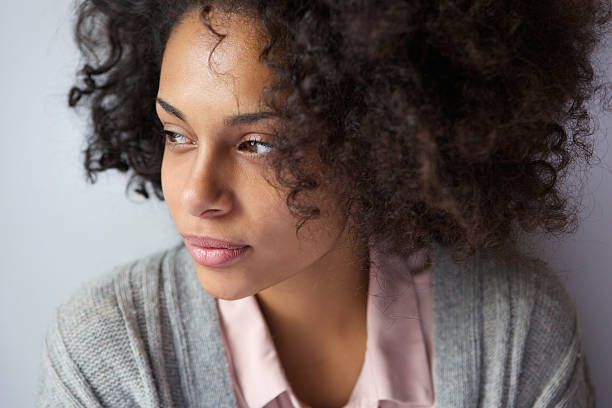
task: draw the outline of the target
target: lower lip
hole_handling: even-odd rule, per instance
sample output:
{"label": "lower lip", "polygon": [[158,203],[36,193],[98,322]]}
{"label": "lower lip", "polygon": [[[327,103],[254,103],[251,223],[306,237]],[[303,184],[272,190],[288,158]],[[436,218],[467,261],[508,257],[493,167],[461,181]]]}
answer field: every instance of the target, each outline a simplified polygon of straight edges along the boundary
{"label": "lower lip", "polygon": [[211,248],[205,248],[186,243],[187,248],[196,262],[205,266],[220,266],[228,264],[238,258],[246,252],[249,247],[247,246],[235,249]]}

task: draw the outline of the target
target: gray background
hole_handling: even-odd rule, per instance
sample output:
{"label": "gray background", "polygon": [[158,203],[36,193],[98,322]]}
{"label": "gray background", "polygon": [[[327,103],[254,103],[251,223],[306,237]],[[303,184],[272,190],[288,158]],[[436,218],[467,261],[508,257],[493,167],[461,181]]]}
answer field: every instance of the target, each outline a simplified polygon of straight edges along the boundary
{"label": "gray background", "polygon": [[[5,407],[33,406],[39,359],[47,325],[56,306],[63,301],[81,284],[117,265],[175,244],[180,239],[164,203],[146,202],[133,195],[128,200],[124,194],[125,178],[115,173],[101,175],[95,187],[86,183],[81,162],[86,122],[67,108],[67,93],[80,59],[71,38],[73,2],[65,0],[4,2],[0,16],[0,124],[1,128],[0,173],[1,198],[0,203],[0,331],[0,406]],[[608,351],[612,340],[612,272],[612,214],[609,207],[612,202],[612,159],[608,134],[612,128],[612,116],[596,112],[599,123],[597,155],[602,159],[592,170],[584,192],[584,222],[576,234],[556,240],[535,235],[530,238],[530,250],[549,262],[552,268],[563,278],[577,305],[586,352],[598,392],[598,406],[612,406],[612,354]],[[608,77],[612,78],[612,48],[607,44],[599,57],[601,67],[608,67]]]}

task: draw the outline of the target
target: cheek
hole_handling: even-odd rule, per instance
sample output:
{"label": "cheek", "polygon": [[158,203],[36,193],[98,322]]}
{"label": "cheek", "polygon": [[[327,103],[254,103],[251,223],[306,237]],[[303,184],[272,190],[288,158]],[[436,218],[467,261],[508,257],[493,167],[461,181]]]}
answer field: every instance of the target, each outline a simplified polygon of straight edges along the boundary
{"label": "cheek", "polygon": [[257,226],[259,239],[265,242],[273,242],[275,246],[288,244],[287,240],[292,238],[289,235],[294,228],[295,220],[291,215],[285,204],[285,198],[282,192],[277,191],[268,185],[259,184],[254,188],[249,188],[247,202],[244,204],[248,206],[249,217]]}
{"label": "cheek", "polygon": [[258,242],[263,245],[262,249],[266,258],[275,258],[284,260],[287,264],[304,266],[313,261],[326,252],[340,233],[340,226],[334,212],[324,205],[319,205],[321,217],[306,221],[296,236],[296,228],[299,220],[292,215],[285,202],[285,196],[278,193],[271,193],[266,199],[259,202],[256,212],[258,231]]}
{"label": "cheek", "polygon": [[252,244],[256,246],[258,258],[263,262],[270,265],[279,265],[289,260],[296,264],[296,258],[300,253],[299,243],[295,233],[297,220],[291,214],[285,203],[285,193],[279,191],[264,183],[251,184],[247,191],[243,201],[247,215],[250,231],[245,231],[254,240]]}

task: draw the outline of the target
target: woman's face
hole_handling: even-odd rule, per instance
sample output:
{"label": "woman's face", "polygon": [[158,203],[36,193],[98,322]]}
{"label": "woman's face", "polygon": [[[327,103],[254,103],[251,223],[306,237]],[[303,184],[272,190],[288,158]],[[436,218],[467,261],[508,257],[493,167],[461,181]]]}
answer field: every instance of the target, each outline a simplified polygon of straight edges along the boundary
{"label": "woman's face", "polygon": [[265,144],[273,131],[276,119],[262,115],[257,120],[257,114],[266,110],[260,101],[263,88],[271,79],[270,71],[257,59],[264,43],[259,38],[255,20],[237,16],[221,21],[212,16],[212,26],[219,32],[227,35],[215,49],[209,66],[208,58],[219,39],[200,21],[199,10],[187,13],[171,34],[163,56],[156,109],[168,137],[162,162],[162,187],[167,204],[180,235],[204,236],[249,245],[242,255],[221,266],[199,264],[191,252],[202,288],[213,296],[230,300],[249,296],[297,275],[310,273],[324,264],[338,246],[346,242],[346,229],[331,200],[317,201],[322,217],[306,223],[296,238],[295,221],[286,207],[284,194],[266,181],[272,174],[262,158],[274,149]]}

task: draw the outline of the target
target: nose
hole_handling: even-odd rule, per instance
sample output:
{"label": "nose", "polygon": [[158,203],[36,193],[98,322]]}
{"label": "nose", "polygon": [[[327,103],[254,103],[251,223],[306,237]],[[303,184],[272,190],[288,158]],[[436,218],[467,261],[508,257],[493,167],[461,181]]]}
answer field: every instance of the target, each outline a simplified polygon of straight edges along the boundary
{"label": "nose", "polygon": [[[197,217],[215,217],[223,215],[231,211],[232,203],[232,199],[231,192],[228,188],[228,178],[223,179],[223,172],[219,161],[215,161],[213,157],[203,157],[195,160],[191,170],[185,182],[181,195],[181,203],[184,209],[190,214]],[[211,153],[207,156],[213,156]]]}

